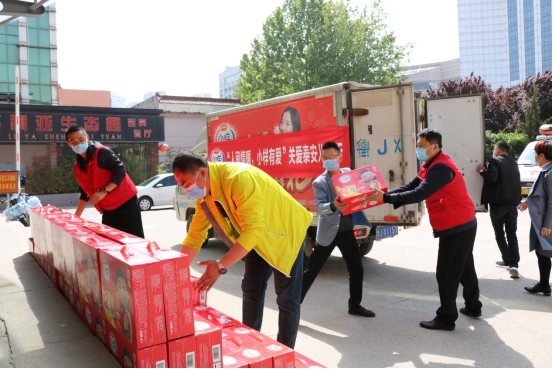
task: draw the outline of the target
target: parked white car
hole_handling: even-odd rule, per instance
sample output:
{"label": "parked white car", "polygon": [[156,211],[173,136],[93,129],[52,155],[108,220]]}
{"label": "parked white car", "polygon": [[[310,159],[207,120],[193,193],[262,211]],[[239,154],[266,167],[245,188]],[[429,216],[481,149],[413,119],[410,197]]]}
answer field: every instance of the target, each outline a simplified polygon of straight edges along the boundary
{"label": "parked white car", "polygon": [[138,196],[140,209],[144,211],[150,210],[154,206],[162,206],[173,205],[173,200],[177,185],[176,181],[172,173],[164,174],[157,175],[146,180],[136,187],[138,191],[137,198]]}
{"label": "parked white car", "polygon": [[[536,180],[538,176],[541,171],[540,167],[535,160],[535,152],[534,148],[538,141],[533,141],[528,144],[520,156],[517,161],[519,167],[520,177],[521,179],[522,195],[527,196],[529,193],[531,188]],[[551,140],[551,136],[537,136],[536,139],[540,140],[542,139]]]}

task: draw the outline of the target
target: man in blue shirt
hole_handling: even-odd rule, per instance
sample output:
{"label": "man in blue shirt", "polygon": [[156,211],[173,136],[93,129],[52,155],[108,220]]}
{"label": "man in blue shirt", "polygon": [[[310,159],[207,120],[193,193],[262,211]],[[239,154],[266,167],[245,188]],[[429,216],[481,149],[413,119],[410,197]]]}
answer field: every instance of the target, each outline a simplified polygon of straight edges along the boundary
{"label": "man in blue shirt", "polygon": [[331,177],[351,170],[347,168],[339,169],[342,156],[339,146],[334,142],[328,142],[323,145],[322,150],[323,166],[327,170],[313,182],[313,188],[317,213],[319,217],[316,240],[316,246],[309,260],[307,268],[303,275],[302,292],[302,302],[315,279],[336,246],[339,248],[346,263],[350,278],[350,297],[348,303],[348,314],[357,315],[367,317],[374,317],[375,313],[361,306],[364,272],[358,244],[353,232],[354,225],[370,225],[365,215],[362,211],[347,215],[341,215],[348,205],[340,202],[335,193]]}

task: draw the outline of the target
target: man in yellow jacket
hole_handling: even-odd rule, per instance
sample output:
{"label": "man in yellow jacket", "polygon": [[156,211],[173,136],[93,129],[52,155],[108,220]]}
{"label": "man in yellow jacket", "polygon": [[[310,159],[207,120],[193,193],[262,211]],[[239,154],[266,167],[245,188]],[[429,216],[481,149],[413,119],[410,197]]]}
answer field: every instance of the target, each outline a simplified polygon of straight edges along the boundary
{"label": "man in yellow jacket", "polygon": [[196,211],[181,250],[193,260],[207,237],[209,229],[212,225],[230,249],[221,259],[204,261],[197,264],[207,268],[196,284],[197,290],[209,290],[221,275],[225,274],[228,268],[245,257],[245,273],[242,281],[243,301],[243,323],[257,330],[261,330],[265,292],[270,275],[274,274],[277,303],[279,307],[279,332],[276,340],[294,349],[299,324],[303,266],[303,245],[313,215],[304,208],[272,178],[264,172],[248,164],[236,163],[209,163],[200,156],[192,152],[185,151],[178,154],[173,163],[173,170],[177,183],[184,188],[187,194],[196,199]]}

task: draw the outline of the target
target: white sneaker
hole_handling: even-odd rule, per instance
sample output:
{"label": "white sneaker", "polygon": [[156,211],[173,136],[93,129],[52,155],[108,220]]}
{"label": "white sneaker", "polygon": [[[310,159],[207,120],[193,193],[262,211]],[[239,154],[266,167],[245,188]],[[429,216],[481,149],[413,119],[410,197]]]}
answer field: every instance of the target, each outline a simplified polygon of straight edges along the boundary
{"label": "white sneaker", "polygon": [[516,267],[512,267],[509,269],[510,273],[510,277],[514,279],[519,278],[518,268]]}

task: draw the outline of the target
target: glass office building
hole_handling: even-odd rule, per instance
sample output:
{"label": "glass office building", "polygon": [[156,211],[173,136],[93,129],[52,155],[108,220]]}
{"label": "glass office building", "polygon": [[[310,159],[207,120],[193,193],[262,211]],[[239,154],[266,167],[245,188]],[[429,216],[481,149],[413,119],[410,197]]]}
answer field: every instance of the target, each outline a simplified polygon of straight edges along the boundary
{"label": "glass office building", "polygon": [[551,0],[458,0],[459,45],[462,78],[473,73],[481,77],[494,88],[501,86],[507,87],[519,84],[528,76],[532,76],[551,69],[552,52],[551,21]]}
{"label": "glass office building", "polygon": [[21,104],[58,105],[57,43],[56,30],[55,6],[51,5],[46,8],[46,12],[41,18],[21,18],[0,27],[0,102],[13,102],[15,94],[15,66],[20,66],[20,88]]}

